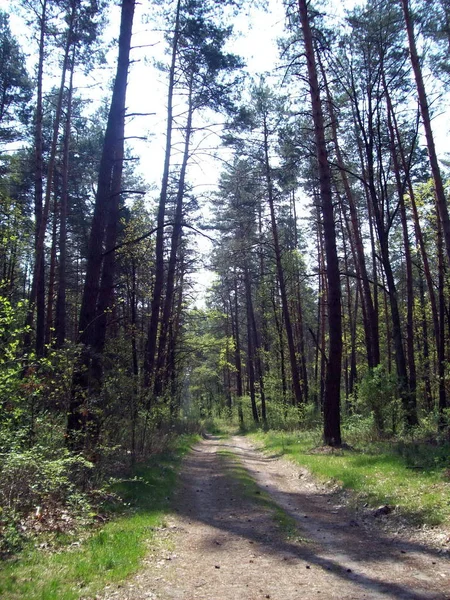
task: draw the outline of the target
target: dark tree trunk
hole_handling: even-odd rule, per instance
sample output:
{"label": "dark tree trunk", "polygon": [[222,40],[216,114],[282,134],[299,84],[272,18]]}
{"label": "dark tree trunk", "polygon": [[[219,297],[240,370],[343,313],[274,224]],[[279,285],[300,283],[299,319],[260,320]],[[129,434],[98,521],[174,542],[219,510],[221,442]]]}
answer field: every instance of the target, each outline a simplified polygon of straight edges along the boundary
{"label": "dark tree trunk", "polygon": [[[122,166],[124,135],[125,104],[135,0],[122,0],[122,7],[117,67],[100,164],[96,199],[89,241],[85,281],[81,306],[79,324],[80,340],[84,346],[80,363],[74,373],[72,396],[68,412],[67,435],[68,445],[74,450],[80,450],[92,439],[95,444],[98,433],[99,415],[93,416],[86,403],[88,395],[98,395],[102,387],[99,379],[101,355],[103,348],[106,319],[105,312],[111,298],[112,280],[105,268],[100,296],[100,282],[104,253],[105,231],[108,226],[107,243],[112,244],[107,250],[105,261],[110,267],[114,262],[114,253],[110,251],[115,245],[114,240],[117,224],[112,221],[117,218],[120,193],[120,178]],[[87,430],[92,424],[93,428],[92,433]],[[97,320],[101,321],[97,327]]]}
{"label": "dark tree trunk", "polygon": [[307,62],[309,84],[313,115],[314,131],[318,165],[321,205],[324,231],[328,289],[328,316],[329,346],[327,372],[324,397],[324,440],[327,445],[341,445],[340,414],[340,394],[342,347],[341,290],[339,264],[336,243],[336,236],[331,181],[331,174],[326,143],[324,122],[317,71],[316,62],[308,13],[308,5],[306,0],[299,0],[298,5]]}

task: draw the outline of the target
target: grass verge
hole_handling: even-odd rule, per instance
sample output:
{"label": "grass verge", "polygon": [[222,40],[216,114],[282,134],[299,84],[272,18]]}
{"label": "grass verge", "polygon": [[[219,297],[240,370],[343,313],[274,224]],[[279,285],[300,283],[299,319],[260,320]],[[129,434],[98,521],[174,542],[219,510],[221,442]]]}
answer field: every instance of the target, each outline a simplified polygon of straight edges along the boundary
{"label": "grass verge", "polygon": [[[412,443],[410,448],[405,452],[405,441],[400,444],[392,444],[384,442],[357,444],[350,449],[338,449],[322,453],[320,446],[320,435],[313,432],[284,432],[270,431],[250,434],[251,439],[262,445],[264,449],[272,454],[284,455],[298,464],[303,465],[323,482],[329,482],[355,492],[355,500],[358,504],[366,503],[370,506],[388,504],[396,507],[397,514],[406,517],[411,523],[433,525],[450,525],[450,482],[444,479],[442,466],[432,458],[438,450],[429,447],[428,454],[422,447]],[[422,457],[417,465],[411,460],[411,456]],[[425,455],[429,456],[426,462]]]}
{"label": "grass verge", "polygon": [[178,467],[183,456],[189,449],[196,436],[180,436],[166,453],[154,456],[146,464],[136,468],[132,478],[119,480],[112,485],[112,490],[122,498],[126,508],[116,514],[115,518],[83,540],[49,553],[35,548],[26,550],[17,559],[6,562],[0,567],[0,597],[5,600],[76,600],[82,597],[92,597],[108,583],[118,582],[137,570],[148,549],[155,528],[162,525],[169,506],[169,501],[176,483]]}

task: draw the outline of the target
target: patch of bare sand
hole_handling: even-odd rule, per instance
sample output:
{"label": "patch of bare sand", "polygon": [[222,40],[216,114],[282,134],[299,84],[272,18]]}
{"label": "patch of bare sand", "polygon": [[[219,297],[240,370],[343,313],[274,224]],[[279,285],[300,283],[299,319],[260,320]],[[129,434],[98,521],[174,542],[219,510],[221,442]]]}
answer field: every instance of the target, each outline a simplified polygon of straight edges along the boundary
{"label": "patch of bare sand", "polygon": [[[213,437],[199,443],[184,461],[180,484],[174,504],[174,513],[167,528],[157,536],[160,541],[149,554],[142,571],[120,587],[111,587],[101,596],[102,600],[133,600],[146,598],[153,600],[257,600],[267,598],[274,600],[309,600],[313,598],[374,599],[450,600],[450,561],[436,550],[419,541],[396,538],[358,522],[345,506],[336,504],[334,496],[325,487],[318,485],[303,469],[277,457],[268,457],[256,450],[246,438],[237,436],[227,440],[219,440]],[[298,524],[300,541],[286,540],[278,529],[270,506],[242,493],[242,486],[229,475],[230,457],[217,454],[222,449],[235,454],[256,481]]]}

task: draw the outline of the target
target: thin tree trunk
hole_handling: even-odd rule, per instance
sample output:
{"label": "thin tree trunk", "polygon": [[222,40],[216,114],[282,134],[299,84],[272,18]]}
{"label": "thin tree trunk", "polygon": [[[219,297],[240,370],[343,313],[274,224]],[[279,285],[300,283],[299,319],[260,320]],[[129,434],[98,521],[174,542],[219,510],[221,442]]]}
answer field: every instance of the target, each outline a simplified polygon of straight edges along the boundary
{"label": "thin tree trunk", "polygon": [[327,104],[330,117],[332,137],[336,155],[337,163],[349,208],[351,227],[351,242],[354,247],[355,253],[357,271],[360,278],[363,292],[363,300],[364,312],[367,316],[363,320],[369,370],[378,365],[380,361],[380,356],[378,322],[378,316],[375,311],[365,259],[364,249],[356,204],[349,180],[344,161],[338,140],[337,125],[337,116],[335,112],[334,105],[326,78],[326,73],[321,61],[318,62],[320,66],[325,85],[325,89],[327,97]]}
{"label": "thin tree trunk", "polygon": [[285,360],[284,347],[283,330],[282,323],[278,315],[278,308],[276,304],[275,293],[275,289],[273,289],[272,298],[272,302],[275,326],[277,333],[279,350],[280,362],[280,374],[282,386],[282,390],[283,402],[286,402],[287,394],[287,386],[286,377]]}
{"label": "thin tree trunk", "polygon": [[183,203],[185,188],[185,182],[186,174],[189,158],[189,154],[192,131],[193,105],[192,104],[192,91],[193,81],[191,81],[188,100],[188,111],[185,134],[184,149],[178,184],[174,221],[172,233],[170,254],[169,258],[168,267],[166,290],[160,330],[157,359],[156,364],[156,374],[154,388],[154,396],[156,400],[163,392],[164,371],[167,357],[166,354],[166,348],[167,336],[170,324],[173,301],[177,256],[182,233]]}
{"label": "thin tree trunk", "polygon": [[400,207],[400,218],[402,227],[405,257],[406,269],[407,306],[406,341],[409,372],[408,381],[408,392],[407,396],[403,398],[403,408],[406,414],[406,421],[409,426],[418,425],[416,391],[416,385],[417,381],[414,346],[414,299],[413,280],[412,263],[406,212],[404,197],[404,186],[401,181],[400,176],[400,165],[398,160],[397,149],[395,145],[395,135],[391,117],[393,108],[388,95],[388,125],[390,136],[391,153],[394,167],[394,171]]}
{"label": "thin tree trunk", "polygon": [[[166,209],[169,180],[172,143],[173,119],[173,99],[175,84],[175,69],[178,49],[181,0],[178,0],[176,7],[175,26],[172,44],[171,66],[169,72],[169,81],[167,103],[167,118],[166,137],[165,156],[157,218],[157,226],[155,252],[155,277],[151,307],[151,312],[144,361],[144,386],[148,388],[151,384],[154,372],[157,346],[157,339],[164,282],[164,224]],[[147,404],[150,405],[150,397]]]}
{"label": "thin tree trunk", "polygon": [[45,346],[47,347],[52,343],[52,339],[54,335],[53,318],[54,298],[57,255],[57,236],[58,214],[58,202],[56,193],[53,204],[52,245],[51,243],[50,261],[50,265],[48,281],[47,310],[45,326]]}
{"label": "thin tree trunk", "polygon": [[251,288],[248,270],[249,269],[245,268],[244,275],[244,279],[246,294],[247,324],[247,346],[248,350],[247,363],[247,368],[252,414],[255,423],[259,423],[259,418],[256,401],[255,376],[255,349],[252,323],[253,317],[252,312],[253,310],[251,294]]}
{"label": "thin tree trunk", "polygon": [[233,303],[230,296],[230,312],[232,316],[232,330],[235,343],[234,362],[236,370],[236,391],[239,422],[240,426],[243,427],[244,423],[242,405],[242,397],[243,393],[242,376],[241,344],[240,337],[239,313],[238,290],[236,273],[234,273],[234,316],[233,313]]}
{"label": "thin tree trunk", "polygon": [[431,170],[434,182],[437,206],[441,221],[447,253],[447,259],[450,264],[450,221],[445,192],[437,156],[431,124],[430,112],[417,49],[414,31],[414,27],[410,12],[408,0],[401,0],[408,39],[411,63],[414,73],[418,95],[421,115],[424,128]]}
{"label": "thin tree trunk", "polygon": [[72,56],[72,61],[68,91],[67,106],[64,137],[63,154],[62,179],[62,185],[60,207],[59,251],[58,278],[58,284],[57,299],[55,313],[55,321],[56,347],[61,348],[65,342],[67,325],[66,320],[66,295],[67,279],[66,275],[67,265],[67,224],[68,202],[69,172],[69,159],[71,128],[73,85],[75,47]]}
{"label": "thin tree trunk", "polygon": [[77,5],[73,0],[71,5],[67,33],[61,77],[61,81],[58,94],[53,127],[53,132],[47,174],[46,190],[37,236],[35,262],[30,298],[30,305],[27,318],[27,324],[30,328],[34,319],[35,302],[36,304],[36,351],[39,356],[43,356],[45,343],[45,288],[44,292],[44,304],[42,304],[42,288],[45,253],[45,237],[50,209],[50,205],[53,186],[53,177],[56,159],[57,146],[67,70],[69,65],[69,58],[72,41],[74,24]]}
{"label": "thin tree trunk", "polygon": [[442,228],[438,216],[437,221],[437,235],[438,257],[438,287],[439,309],[439,342],[437,354],[438,356],[438,387],[439,391],[438,402],[438,411],[439,417],[438,426],[441,431],[447,426],[445,415],[445,409],[447,408],[446,389],[445,382],[446,359],[445,320],[445,297],[444,290],[445,284],[444,261],[443,238]]}
{"label": "thin tree trunk", "polygon": [[286,332],[292,377],[292,382],[296,404],[301,404],[304,400],[300,383],[300,376],[297,361],[295,343],[286,289],[285,279],[278,233],[278,228],[276,220],[274,201],[274,194],[272,177],[269,156],[269,135],[266,120],[264,117],[263,135],[264,139],[265,173],[267,186],[267,190],[270,213],[272,234],[273,238],[277,276],[279,282],[284,324]]}
{"label": "thin tree trunk", "polygon": [[[47,11],[47,0],[43,0],[41,16],[37,72],[37,92],[35,124],[35,175],[34,173],[35,184],[35,258],[38,254],[38,246],[39,234],[43,217],[43,102],[43,73]],[[38,280],[36,283],[36,310],[39,317],[39,322],[37,328],[36,336],[42,338],[44,324],[42,316],[45,310],[45,267],[43,259],[39,266]],[[24,344],[27,348],[31,346],[31,328],[29,333],[25,335]],[[34,310],[33,305],[35,300],[33,287],[30,296],[31,309]],[[33,318],[33,312],[29,312],[27,321],[31,326]]]}

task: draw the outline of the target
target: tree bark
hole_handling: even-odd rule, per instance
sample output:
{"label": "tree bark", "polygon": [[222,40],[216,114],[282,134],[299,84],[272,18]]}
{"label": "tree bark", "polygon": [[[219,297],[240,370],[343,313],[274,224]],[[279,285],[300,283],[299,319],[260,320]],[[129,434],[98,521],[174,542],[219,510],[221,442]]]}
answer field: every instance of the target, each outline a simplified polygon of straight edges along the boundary
{"label": "tree bark", "polygon": [[[80,362],[74,373],[72,395],[68,412],[67,433],[67,443],[72,450],[79,451],[93,440],[95,445],[98,434],[98,415],[94,418],[87,404],[87,399],[93,392],[98,396],[101,390],[101,383],[98,379],[98,362],[103,349],[102,345],[105,323],[105,308],[108,304],[107,297],[111,289],[110,283],[103,278],[102,296],[99,300],[101,271],[103,262],[103,247],[106,227],[109,227],[108,242],[111,243],[117,223],[112,222],[117,214],[120,191],[120,177],[123,157],[125,106],[135,0],[122,0],[118,61],[107,124],[100,163],[96,199],[89,241],[84,290],[80,311],[79,328],[80,340],[84,345]],[[94,420],[92,434],[87,430]],[[113,260],[114,252],[105,255]],[[103,322],[97,327],[97,319]],[[103,312],[98,314],[99,306]]]}
{"label": "tree bark", "polygon": [[59,249],[58,280],[58,287],[55,314],[55,323],[56,345],[60,349],[63,345],[66,338],[66,295],[67,243],[67,224],[68,202],[69,174],[69,159],[71,128],[73,87],[74,63],[75,48],[72,57],[72,61],[68,91],[63,150],[62,181],[60,208]]}
{"label": "tree bark", "polygon": [[173,227],[172,231],[170,255],[168,265],[166,288],[160,331],[156,367],[156,374],[154,388],[154,396],[156,400],[163,392],[163,383],[165,380],[165,367],[167,360],[166,350],[168,330],[169,331],[173,302],[177,256],[182,234],[183,204],[185,189],[185,184],[186,174],[189,158],[190,145],[192,132],[193,107],[192,100],[192,88],[193,82],[191,81],[188,100],[188,110],[186,126],[183,157],[179,176]]}
{"label": "tree bark", "polygon": [[312,35],[309,19],[307,0],[299,0],[298,5],[307,62],[308,74],[314,126],[314,132],[318,165],[321,204],[325,242],[325,250],[327,265],[329,346],[327,372],[324,397],[324,440],[326,444],[337,446],[341,444],[340,414],[340,393],[342,350],[341,290],[339,265],[336,242],[336,234],[331,183],[331,174],[325,137],[325,130],[323,114]]}

